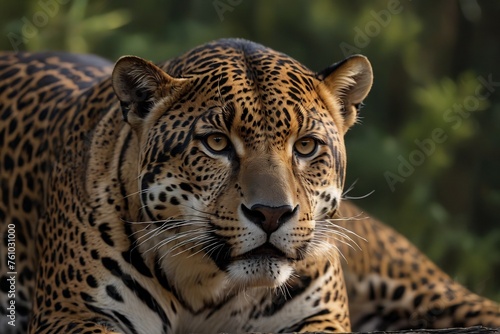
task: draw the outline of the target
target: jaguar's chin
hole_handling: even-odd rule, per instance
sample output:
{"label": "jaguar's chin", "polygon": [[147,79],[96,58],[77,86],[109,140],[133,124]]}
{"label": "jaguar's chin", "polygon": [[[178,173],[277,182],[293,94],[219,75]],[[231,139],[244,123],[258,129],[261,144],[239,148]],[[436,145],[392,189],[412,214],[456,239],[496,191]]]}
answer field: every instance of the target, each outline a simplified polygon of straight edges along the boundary
{"label": "jaguar's chin", "polygon": [[254,255],[236,258],[228,267],[227,271],[231,282],[242,287],[277,287],[282,285],[290,278],[294,271],[293,266],[293,262],[284,257],[266,254],[267,255]]}

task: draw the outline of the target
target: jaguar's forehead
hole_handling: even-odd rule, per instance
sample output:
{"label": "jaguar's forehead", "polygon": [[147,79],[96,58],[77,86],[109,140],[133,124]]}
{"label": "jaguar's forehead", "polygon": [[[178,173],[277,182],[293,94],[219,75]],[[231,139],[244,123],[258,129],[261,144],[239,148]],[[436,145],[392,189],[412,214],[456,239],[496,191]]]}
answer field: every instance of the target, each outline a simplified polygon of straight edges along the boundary
{"label": "jaguar's forehead", "polygon": [[192,98],[203,99],[207,109],[214,106],[220,106],[220,113],[208,113],[207,116],[220,117],[226,122],[241,121],[238,131],[242,134],[245,141],[254,142],[267,132],[267,137],[285,137],[292,126],[300,127],[307,125],[304,115],[315,115],[318,120],[327,115],[318,109],[322,104],[315,90],[319,82],[314,73],[293,58],[258,44],[244,40],[230,39],[207,44],[191,51],[167,64],[165,70],[174,76],[193,78]]}
{"label": "jaguar's forehead", "polygon": [[[306,83],[312,83],[313,73],[299,62],[284,54],[256,43],[244,40],[236,39],[222,39],[199,47],[192,50],[182,56],[170,61],[167,66],[167,71],[175,76],[195,76],[204,75],[219,76],[242,80],[248,80],[249,84],[257,82],[267,86],[277,82],[272,82],[273,78],[278,78],[285,74],[291,73],[289,80],[297,81],[297,76],[302,76],[306,77]],[[270,80],[261,80],[268,78]]]}

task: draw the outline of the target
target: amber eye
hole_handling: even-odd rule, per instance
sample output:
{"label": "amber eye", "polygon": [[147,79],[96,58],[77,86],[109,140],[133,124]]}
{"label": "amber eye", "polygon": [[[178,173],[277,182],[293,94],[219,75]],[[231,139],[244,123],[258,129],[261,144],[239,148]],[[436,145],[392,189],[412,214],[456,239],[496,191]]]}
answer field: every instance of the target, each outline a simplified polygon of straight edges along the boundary
{"label": "amber eye", "polygon": [[294,149],[297,154],[302,157],[309,157],[313,155],[316,151],[318,145],[316,140],[310,137],[305,137],[296,141],[294,145]]}
{"label": "amber eye", "polygon": [[222,152],[226,150],[230,147],[230,142],[228,138],[224,135],[222,134],[212,134],[205,137],[203,142],[207,148],[216,153],[218,153]]}

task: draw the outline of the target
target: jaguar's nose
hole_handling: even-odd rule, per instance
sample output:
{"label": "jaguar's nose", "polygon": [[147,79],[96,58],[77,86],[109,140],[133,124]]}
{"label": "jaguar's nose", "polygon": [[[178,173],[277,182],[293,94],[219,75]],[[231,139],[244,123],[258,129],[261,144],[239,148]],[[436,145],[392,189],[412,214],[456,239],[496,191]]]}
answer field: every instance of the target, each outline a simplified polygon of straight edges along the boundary
{"label": "jaguar's nose", "polygon": [[276,231],[280,226],[286,223],[292,219],[298,213],[299,209],[298,204],[294,209],[291,205],[286,205],[274,207],[258,204],[253,205],[249,210],[243,203],[241,206],[242,211],[246,218],[258,226],[269,235]]}

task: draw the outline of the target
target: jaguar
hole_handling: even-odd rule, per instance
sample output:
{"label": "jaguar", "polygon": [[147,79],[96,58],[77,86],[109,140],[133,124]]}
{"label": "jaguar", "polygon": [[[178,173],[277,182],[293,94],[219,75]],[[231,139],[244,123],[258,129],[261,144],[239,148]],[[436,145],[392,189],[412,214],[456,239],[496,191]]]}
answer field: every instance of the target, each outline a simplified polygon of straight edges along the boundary
{"label": "jaguar", "polygon": [[500,305],[473,293],[451,279],[396,231],[372,218],[342,197],[346,170],[344,135],[355,122],[374,79],[369,59],[357,54],[315,73],[287,55],[243,39],[222,39],[199,46],[179,57],[157,64],[135,56],[124,56],[114,64],[97,56],[49,52],[41,53],[5,52],[0,55],[0,148],[1,313],[0,326],[2,333],[147,333],[334,332],[477,326],[500,327]]}

